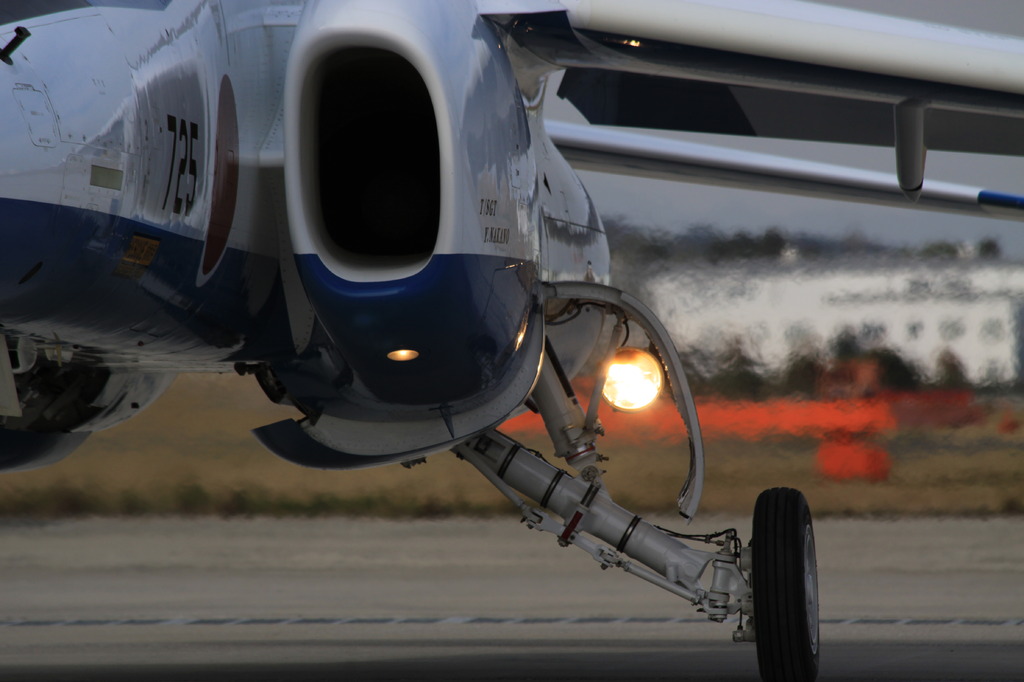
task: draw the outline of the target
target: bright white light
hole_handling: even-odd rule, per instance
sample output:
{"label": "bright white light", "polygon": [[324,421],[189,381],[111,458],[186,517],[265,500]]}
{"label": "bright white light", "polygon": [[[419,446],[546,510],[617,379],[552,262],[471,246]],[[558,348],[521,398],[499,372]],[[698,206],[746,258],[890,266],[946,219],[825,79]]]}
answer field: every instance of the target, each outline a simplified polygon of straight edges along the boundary
{"label": "bright white light", "polygon": [[650,354],[640,349],[630,348],[619,351],[608,368],[605,385],[602,394],[605,400],[619,411],[638,411],[650,406],[659,395],[663,382],[662,370],[658,361]]}

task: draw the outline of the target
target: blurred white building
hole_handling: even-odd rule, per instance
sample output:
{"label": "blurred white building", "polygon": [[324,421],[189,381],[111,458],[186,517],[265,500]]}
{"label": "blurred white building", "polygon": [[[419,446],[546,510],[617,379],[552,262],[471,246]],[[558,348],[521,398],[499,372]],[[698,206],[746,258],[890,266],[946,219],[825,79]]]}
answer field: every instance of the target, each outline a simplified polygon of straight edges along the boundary
{"label": "blurred white building", "polygon": [[950,351],[961,364],[967,377],[974,383],[1006,383],[1021,379],[1024,339],[1021,317],[1024,310],[1024,264],[992,260],[914,260],[883,256],[876,260],[744,261],[717,265],[695,264],[677,272],[655,276],[648,283],[647,300],[666,324],[678,347],[715,352],[739,341],[744,351],[770,369],[780,369],[792,354],[813,351],[828,353],[834,340],[845,331],[853,334],[862,348],[888,347],[916,366],[926,378],[935,378],[940,355]]}

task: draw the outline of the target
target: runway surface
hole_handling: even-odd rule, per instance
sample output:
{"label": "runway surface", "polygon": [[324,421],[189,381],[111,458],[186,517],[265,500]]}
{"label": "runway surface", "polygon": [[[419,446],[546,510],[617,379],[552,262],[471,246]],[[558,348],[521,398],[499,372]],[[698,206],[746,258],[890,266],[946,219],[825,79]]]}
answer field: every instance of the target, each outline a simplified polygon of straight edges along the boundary
{"label": "runway surface", "polygon": [[[72,680],[757,680],[755,646],[731,643],[731,626],[706,622],[688,604],[620,571],[603,571],[582,551],[558,548],[552,537],[524,529],[514,519],[423,521],[154,519],[0,523],[0,680]],[[821,520],[816,523],[822,598],[822,680],[1024,680],[1024,518],[889,521]],[[687,533],[736,526],[748,538],[748,519],[710,518],[696,520]]]}

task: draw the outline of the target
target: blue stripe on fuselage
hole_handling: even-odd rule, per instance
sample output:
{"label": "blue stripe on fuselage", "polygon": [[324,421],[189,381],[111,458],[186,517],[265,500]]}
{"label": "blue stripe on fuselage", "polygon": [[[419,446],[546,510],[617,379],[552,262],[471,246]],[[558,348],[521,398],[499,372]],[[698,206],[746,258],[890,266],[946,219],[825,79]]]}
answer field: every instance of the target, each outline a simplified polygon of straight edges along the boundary
{"label": "blue stripe on fuselage", "polygon": [[[335,276],[316,255],[296,256],[303,284],[320,320],[353,373],[375,398],[384,402],[411,405],[450,405],[480,396],[503,384],[519,367],[515,356],[527,316],[533,304],[537,270],[533,263],[496,256],[465,254],[434,255],[421,271],[412,277],[380,282],[354,282]],[[415,349],[420,357],[409,362],[396,362],[386,357],[390,350]]]}
{"label": "blue stripe on fuselage", "polygon": [[[195,284],[204,242],[181,236],[154,225],[89,210],[11,199],[0,199],[0,324],[15,332],[50,338],[56,331],[62,340],[94,349],[100,353],[137,356],[158,355],[163,362],[173,354],[184,366],[193,361],[225,361],[274,357],[292,349],[275,258],[228,249],[213,276],[201,287]],[[136,236],[160,242],[151,263],[126,272],[126,254]]]}
{"label": "blue stripe on fuselage", "polygon": [[[295,355],[275,258],[228,248],[218,268],[202,287],[195,283],[204,244],[150,224],[93,211],[11,199],[0,199],[0,322],[10,333],[60,339],[100,355],[134,358],[143,370],[147,357],[187,369],[190,364],[263,360],[286,362]],[[437,255],[415,276],[395,281],[372,283],[350,282],[334,277],[315,256],[297,257],[305,285],[348,368],[360,380],[344,388],[344,374],[322,378],[339,397],[358,382],[384,403],[434,406],[470,402],[499,389],[522,367],[516,345],[534,300],[536,265],[495,256]],[[160,240],[153,261],[134,276],[119,273],[134,237]],[[414,362],[399,363],[386,359],[387,351],[409,347],[422,353]]]}

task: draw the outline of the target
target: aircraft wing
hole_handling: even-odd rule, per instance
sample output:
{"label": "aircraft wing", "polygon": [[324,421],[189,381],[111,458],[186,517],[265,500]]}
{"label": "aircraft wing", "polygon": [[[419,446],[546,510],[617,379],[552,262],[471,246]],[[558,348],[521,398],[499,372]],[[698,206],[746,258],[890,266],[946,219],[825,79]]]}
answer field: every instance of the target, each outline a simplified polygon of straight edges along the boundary
{"label": "aircraft wing", "polygon": [[[680,180],[690,183],[760,190],[812,197],[842,199],[893,207],[911,206],[893,174],[734,149],[682,140],[549,120],[545,127],[565,158],[577,169],[666,180]],[[925,182],[913,206],[920,209],[1024,221],[1024,197],[954,183],[929,180]]]}
{"label": "aircraft wing", "polygon": [[580,167],[704,181],[841,198],[898,203],[897,191],[924,207],[1006,216],[1021,212],[1021,197],[923,181],[927,149],[1007,155],[1024,155],[1024,40],[792,0],[638,0],[626,3],[609,0],[566,0],[567,13],[517,15],[508,27],[515,41],[537,57],[566,70],[558,94],[572,102],[591,124],[893,147],[895,179],[815,164],[719,150],[716,160],[709,150],[670,144],[657,137],[620,136],[611,131],[553,126],[552,131],[562,150]]}

